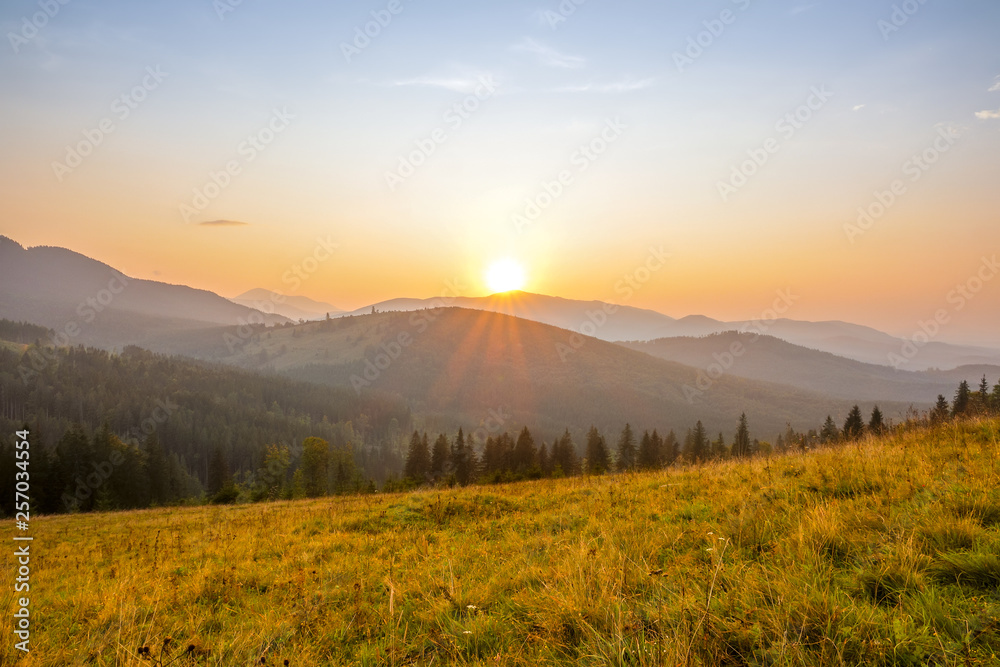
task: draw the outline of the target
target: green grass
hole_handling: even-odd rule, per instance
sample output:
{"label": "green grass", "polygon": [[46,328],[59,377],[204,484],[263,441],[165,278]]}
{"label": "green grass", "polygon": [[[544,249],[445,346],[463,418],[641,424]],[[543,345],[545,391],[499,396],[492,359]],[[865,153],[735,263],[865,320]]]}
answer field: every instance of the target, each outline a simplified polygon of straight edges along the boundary
{"label": "green grass", "polygon": [[[33,652],[20,665],[154,665],[168,636],[163,664],[236,665],[266,664],[315,665],[997,665],[1000,651],[1000,471],[998,421],[980,421],[909,433],[840,449],[637,475],[538,481],[500,486],[225,507],[211,507],[39,518],[33,521]],[[0,664],[15,664],[11,617],[0,619]],[[5,586],[4,609],[13,609],[13,593]],[[9,546],[12,531],[8,521],[0,532]],[[142,646],[150,646],[150,660],[137,654]]]}

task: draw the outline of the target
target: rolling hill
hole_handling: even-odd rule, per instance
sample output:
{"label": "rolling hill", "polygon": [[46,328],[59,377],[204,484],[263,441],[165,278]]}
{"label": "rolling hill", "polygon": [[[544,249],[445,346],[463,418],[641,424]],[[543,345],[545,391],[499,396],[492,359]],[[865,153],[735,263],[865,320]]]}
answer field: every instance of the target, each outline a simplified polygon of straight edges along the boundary
{"label": "rolling hill", "polygon": [[[646,342],[625,342],[620,345],[660,358],[702,368],[715,364],[728,364],[727,372],[738,377],[788,385],[804,390],[850,400],[914,402],[920,404],[940,393],[950,397],[958,383],[964,379],[973,383],[985,373],[992,383],[1000,376],[1000,366],[979,365],[962,367],[947,371],[904,371],[874,364],[868,364],[789,343],[776,337],[731,331],[702,337],[684,337],[660,339]],[[744,351],[730,359],[732,349]]]}
{"label": "rolling hill", "polygon": [[[800,430],[818,426],[829,413],[842,420],[853,402],[783,385],[724,376],[697,391],[699,370],[594,338],[583,337],[555,327],[492,312],[453,308],[433,310],[379,313],[263,330],[230,355],[215,335],[202,350],[194,344],[183,352],[250,368],[271,370],[294,377],[339,386],[352,386],[359,391],[376,390],[405,397],[414,412],[448,419],[457,424],[480,424],[496,413],[508,415],[503,426],[526,424],[550,438],[567,426],[580,432],[592,424],[615,433],[627,422],[637,427],[684,430],[700,419],[712,433],[732,431],[741,412],[748,412],[757,436],[770,439],[789,423]],[[879,402],[888,416],[901,417],[908,405]],[[928,393],[927,404],[935,397]]]}
{"label": "rolling hill", "polygon": [[[583,301],[523,292],[509,292],[483,297],[465,297],[421,299],[394,299],[370,305],[347,314],[359,315],[376,311],[410,311],[444,305],[503,313],[583,333],[608,341],[646,341],[670,337],[696,337],[736,330],[751,330],[773,336],[794,344],[871,364],[888,366],[890,352],[899,355],[903,340],[870,327],[839,321],[810,322],[779,318],[761,327],[749,321],[722,321],[699,315],[691,315],[677,319],[651,310],[596,301]],[[1000,350],[930,341],[906,366],[906,370],[946,369],[975,364],[1000,364]]]}

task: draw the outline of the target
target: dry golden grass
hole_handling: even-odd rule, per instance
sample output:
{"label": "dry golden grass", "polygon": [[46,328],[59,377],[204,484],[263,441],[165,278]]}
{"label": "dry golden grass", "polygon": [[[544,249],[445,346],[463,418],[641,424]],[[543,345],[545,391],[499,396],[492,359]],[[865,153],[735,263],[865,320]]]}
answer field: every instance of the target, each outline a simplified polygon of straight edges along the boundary
{"label": "dry golden grass", "polygon": [[[840,449],[653,473],[227,507],[208,507],[38,518],[32,522],[32,651],[19,665],[254,665],[400,665],[477,664],[500,665],[997,665],[1000,648],[1000,468],[997,421],[980,421],[909,433]],[[10,614],[0,619],[0,665],[16,663]],[[5,585],[3,607],[12,611],[15,594]],[[11,546],[11,521],[0,532]]]}

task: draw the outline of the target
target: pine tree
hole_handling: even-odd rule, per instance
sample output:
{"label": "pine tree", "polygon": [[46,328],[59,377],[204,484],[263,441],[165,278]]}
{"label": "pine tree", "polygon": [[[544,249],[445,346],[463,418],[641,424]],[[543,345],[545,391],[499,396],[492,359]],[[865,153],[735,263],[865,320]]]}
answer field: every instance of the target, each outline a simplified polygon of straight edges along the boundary
{"label": "pine tree", "polygon": [[587,433],[586,456],[587,459],[586,466],[587,473],[599,475],[608,471],[610,467],[609,455],[605,441],[603,437],[593,425]]}
{"label": "pine tree", "polygon": [[[673,465],[676,461],[679,453],[679,445],[678,440],[672,428],[663,439],[658,448],[660,452],[660,465],[663,466]],[[655,429],[652,435],[655,445],[659,437]]]}
{"label": "pine tree", "polygon": [[523,476],[530,476],[538,465],[537,455],[538,455],[537,449],[533,439],[526,425],[520,433],[515,444],[513,454],[513,471],[516,475]]}
{"label": "pine tree", "polygon": [[703,423],[699,419],[694,429],[688,431],[685,443],[685,456],[692,462],[698,462],[707,460],[709,443]]}
{"label": "pine tree", "polygon": [[475,453],[470,445],[466,444],[463,430],[460,428],[456,437],[452,450],[452,457],[451,464],[456,476],[458,483],[463,486],[470,484],[473,480],[475,471]]}
{"label": "pine tree", "polygon": [[404,468],[404,476],[409,479],[419,484],[424,482],[430,467],[430,455],[426,433],[422,439],[418,432],[414,431],[411,437]]}
{"label": "pine tree", "polygon": [[868,426],[868,431],[873,435],[878,436],[883,434],[886,428],[883,419],[882,413],[876,404],[873,409]]}
{"label": "pine tree", "polygon": [[840,438],[841,432],[830,415],[828,415],[820,433],[820,442],[824,444],[829,444],[836,443]]}
{"label": "pine tree", "polygon": [[963,380],[960,384],[955,396],[952,409],[952,417],[963,416],[969,412],[970,404],[970,388],[968,382]]}
{"label": "pine tree", "polygon": [[552,460],[553,472],[565,476],[571,476],[577,474],[578,470],[578,464],[576,450],[570,434],[567,428],[559,440],[554,444],[552,452]]}
{"label": "pine tree", "polygon": [[726,459],[729,453],[729,449],[725,442],[724,435],[721,431],[715,440],[710,443],[710,458],[714,460],[721,460]]}
{"label": "pine tree", "polygon": [[541,473],[542,477],[550,477],[552,468],[551,463],[551,458],[546,444],[544,440],[538,452],[538,466]]}
{"label": "pine tree", "polygon": [[864,433],[865,426],[862,414],[858,405],[854,405],[846,419],[843,429],[843,433],[846,440],[857,440],[861,438]]}
{"label": "pine tree", "polygon": [[746,458],[750,453],[750,436],[746,414],[742,412],[739,422],[732,449],[733,456],[737,458]]}
{"label": "pine tree", "polygon": [[984,413],[988,412],[990,405],[990,396],[989,385],[986,376],[983,374],[977,395],[977,406],[980,412]]}
{"label": "pine tree", "polygon": [[435,480],[439,480],[447,474],[448,463],[451,455],[451,448],[446,435],[442,433],[438,437],[435,442],[431,454],[430,473]]}
{"label": "pine tree", "polygon": [[645,431],[640,441],[637,458],[638,467],[642,470],[652,470],[659,467],[659,453],[658,448],[654,446],[653,439],[648,431]]}
{"label": "pine tree", "polygon": [[936,404],[931,413],[930,418],[932,423],[942,423],[948,420],[951,412],[949,404],[945,396],[939,394]]}
{"label": "pine tree", "polygon": [[620,436],[617,447],[618,451],[617,469],[620,471],[633,471],[636,467],[636,458],[637,454],[635,444],[635,438],[629,423],[626,424]]}

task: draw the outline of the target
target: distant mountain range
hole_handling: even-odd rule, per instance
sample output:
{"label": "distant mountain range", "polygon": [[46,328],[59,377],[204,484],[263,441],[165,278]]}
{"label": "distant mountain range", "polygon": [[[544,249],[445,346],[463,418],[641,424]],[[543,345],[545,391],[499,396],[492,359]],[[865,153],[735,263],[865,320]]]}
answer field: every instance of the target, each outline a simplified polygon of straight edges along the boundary
{"label": "distant mountain range", "polygon": [[[904,340],[869,327],[838,321],[814,322],[779,319],[763,324],[746,321],[721,321],[696,314],[678,319],[650,310],[595,301],[580,301],[523,292],[509,292],[492,296],[419,299],[394,299],[370,305],[347,314],[363,314],[373,311],[410,311],[444,305],[503,313],[583,333],[608,341],[645,341],[676,337],[698,337],[730,331],[752,331],[766,334],[798,345],[867,363],[889,366],[889,354],[900,355]],[[905,370],[947,369],[980,364],[1000,364],[1000,350],[935,342],[931,342],[920,349],[919,353],[904,366]]]}
{"label": "distant mountain range", "polygon": [[51,328],[71,345],[82,343],[106,347],[141,342],[173,332],[258,321],[273,325],[288,322],[288,318],[275,314],[268,314],[236,304],[210,291],[129,277],[110,266],[67,249],[42,246],[27,249],[6,237],[0,237],[0,316],[14,320],[23,320]]}
{"label": "distant mountain range", "polygon": [[867,401],[888,400],[923,404],[939,393],[950,398],[960,381],[977,379],[986,374],[992,386],[1000,377],[1000,365],[968,365],[945,371],[907,371],[874,364],[869,364],[792,344],[778,338],[732,331],[703,337],[677,337],[644,342],[629,342],[620,344],[659,358],[678,362],[704,369],[717,366],[729,374],[750,379],[782,384],[835,397]]}
{"label": "distant mountain range", "polygon": [[[959,380],[1000,379],[1000,351],[937,343],[925,347],[912,366],[949,368],[943,371],[899,371],[886,366],[888,352],[897,352],[903,341],[870,328],[841,322],[773,321],[762,335],[735,331],[751,327],[747,322],[722,322],[698,315],[675,319],[651,310],[517,292],[475,298],[437,299],[394,299],[343,314],[330,304],[295,296],[273,299],[273,293],[256,288],[230,301],[212,292],[129,277],[109,266],[63,248],[27,248],[0,236],[0,318],[26,321],[53,329],[57,344],[121,348],[132,343],[162,353],[183,355],[333,385],[399,396],[426,424],[475,425],[503,413],[507,424],[525,424],[549,435],[566,427],[581,430],[592,424],[617,431],[627,421],[640,427],[685,428],[700,419],[714,432],[731,430],[740,413],[746,411],[764,438],[790,424],[800,429],[815,427],[830,413],[840,422],[855,401],[868,410],[877,402],[888,417],[900,419],[910,405],[926,410],[939,393],[951,396]],[[737,343],[744,352],[731,354]]]}
{"label": "distant mountain range", "polygon": [[335,316],[342,314],[343,310],[331,304],[314,300],[304,296],[296,295],[286,295],[261,288],[255,288],[230,299],[239,305],[267,312],[273,312],[295,321],[303,320],[308,321],[323,319],[328,315]]}

